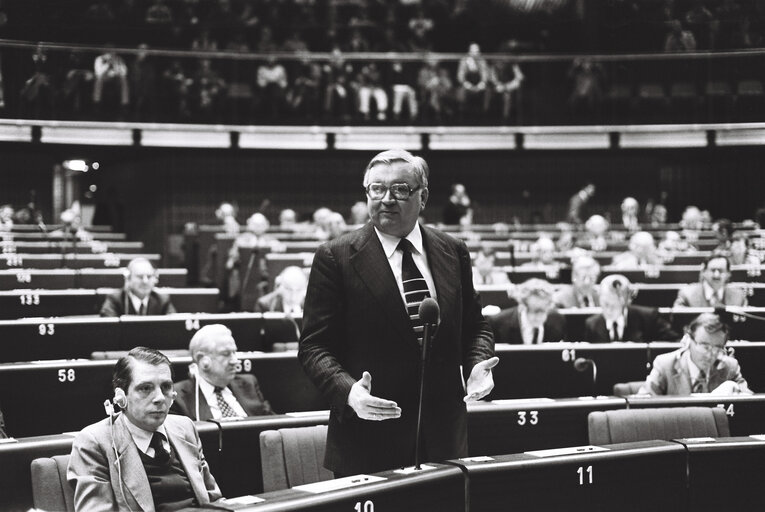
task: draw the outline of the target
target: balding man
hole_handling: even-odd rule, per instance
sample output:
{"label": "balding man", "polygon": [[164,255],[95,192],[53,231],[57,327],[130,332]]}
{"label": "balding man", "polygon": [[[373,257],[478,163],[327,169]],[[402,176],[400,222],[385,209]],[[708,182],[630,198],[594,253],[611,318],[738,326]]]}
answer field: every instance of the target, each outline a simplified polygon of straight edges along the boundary
{"label": "balding man", "polygon": [[255,312],[278,312],[289,313],[293,315],[302,315],[303,307],[308,283],[306,273],[304,270],[297,266],[288,266],[276,277],[275,281],[276,289],[272,292],[265,295],[256,301]]}
{"label": "balding man", "polygon": [[174,385],[177,396],[170,412],[187,416],[198,421],[213,419],[232,419],[249,416],[274,414],[269,403],[262,394],[255,375],[237,373],[239,362],[237,355],[237,347],[230,330],[222,324],[211,324],[203,327],[192,337],[189,347],[193,363],[196,363],[196,370],[190,372],[191,377]]}
{"label": "balding man", "polygon": [[100,311],[100,316],[109,317],[114,317],[122,315],[164,315],[177,313],[169,297],[156,291],[155,287],[158,281],[158,274],[150,261],[144,258],[135,258],[128,264],[124,288],[111,294],[107,295]]}

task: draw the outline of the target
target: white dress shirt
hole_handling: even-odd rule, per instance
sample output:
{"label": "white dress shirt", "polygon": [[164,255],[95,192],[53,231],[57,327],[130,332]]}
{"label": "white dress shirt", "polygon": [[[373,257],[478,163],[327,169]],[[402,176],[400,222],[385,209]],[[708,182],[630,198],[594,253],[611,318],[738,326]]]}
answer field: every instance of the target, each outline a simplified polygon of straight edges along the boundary
{"label": "white dress shirt", "polygon": [[[154,448],[149,446],[153,436],[154,432],[147,431],[133,424],[126,415],[124,418],[126,427],[130,433],[133,440],[139,450],[151,458],[155,458],[155,452]],[[168,453],[170,453],[170,447],[167,434],[164,425],[161,425],[156,431],[164,435],[163,444]]]}
{"label": "white dress shirt", "polygon": [[613,329],[613,325],[615,321],[617,325],[618,335],[618,339],[624,342],[624,333],[626,321],[626,312],[614,320],[610,320],[606,319],[606,326],[608,330],[611,340],[615,340]]}
{"label": "white dress shirt", "polygon": [[[715,304],[724,305],[724,298],[725,286],[721,287],[717,292],[706,281],[702,281],[703,292],[705,298],[708,303],[713,305]],[[712,299],[716,297],[715,301]]]}
{"label": "white dress shirt", "polygon": [[522,337],[524,345],[537,344],[541,343],[544,338],[544,329],[543,325],[537,328],[538,330],[537,340],[534,339],[534,328],[529,321],[525,310],[521,312],[519,319]]}
{"label": "white dress shirt", "polygon": [[135,295],[131,292],[128,292],[129,298],[137,314],[140,314],[142,306],[145,306],[146,312],[148,315],[148,303],[150,295],[148,295],[143,299],[141,299]]}
{"label": "white dress shirt", "polygon": [[[402,267],[403,251],[396,250],[401,239],[381,232],[375,227],[375,231],[382,245],[384,252],[397,283],[403,303],[406,304],[402,279]],[[419,224],[416,224],[414,228],[405,238],[411,242],[414,248],[415,252],[412,253],[413,261],[425,280],[432,298],[436,299],[436,292],[434,282],[428,264],[427,255],[425,254],[422,237]]]}
{"label": "white dress shirt", "polygon": [[[214,420],[215,419],[221,419],[223,416],[218,405],[217,397],[215,395],[215,386],[200,376],[197,380],[199,384],[200,391],[206,400]],[[225,402],[235,411],[238,416],[243,417],[248,416],[231,391],[228,387],[222,389],[221,394]]]}

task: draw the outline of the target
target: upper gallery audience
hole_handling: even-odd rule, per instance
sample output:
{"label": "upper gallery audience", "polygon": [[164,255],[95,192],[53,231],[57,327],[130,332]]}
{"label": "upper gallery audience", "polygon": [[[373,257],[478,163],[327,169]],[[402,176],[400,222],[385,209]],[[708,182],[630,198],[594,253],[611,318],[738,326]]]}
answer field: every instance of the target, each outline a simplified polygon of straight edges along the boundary
{"label": "upper gallery audience", "polygon": [[479,250],[475,258],[473,265],[473,280],[474,286],[482,284],[509,284],[510,282],[506,272],[503,271],[495,266],[496,257],[495,250],[490,246],[483,244]]}
{"label": "upper gallery audience", "polygon": [[572,266],[572,285],[561,285],[554,295],[554,300],[556,307],[563,308],[570,308],[593,307],[600,305],[598,289],[596,285],[600,274],[600,266],[596,260],[590,256],[584,255],[574,259]]}
{"label": "upper gallery audience", "polygon": [[487,88],[490,76],[488,63],[481,53],[480,46],[476,43],[470,43],[467,54],[462,57],[458,63],[457,78],[458,87],[457,92],[457,102],[461,118],[472,117],[487,110],[488,90]]}
{"label": "upper gallery audience", "polygon": [[250,416],[274,414],[269,403],[262,394],[256,376],[245,373],[236,373],[239,362],[237,355],[237,346],[230,330],[222,324],[204,325],[195,333],[190,342],[189,347],[193,363],[189,379],[175,383],[174,388],[178,394],[170,412],[187,416],[198,421],[213,419],[223,420]]}
{"label": "upper gallery audience", "polygon": [[114,402],[123,412],[108,417],[83,429],[74,439],[66,477],[74,490],[74,505],[76,510],[177,510],[214,502],[223,497],[203,455],[201,442],[192,420],[178,415],[167,415],[175,397],[171,363],[165,355],[153,349],[137,347],[117,361],[113,374]]}
{"label": "upper gallery audience", "polygon": [[672,352],[660,355],[655,358],[652,369],[639,393],[647,393],[653,395],[689,395],[693,393],[710,393],[723,395],[740,394],[752,394],[735,358],[726,354],[725,346],[728,338],[728,327],[720,319],[718,315],[711,313],[703,313],[693,320],[686,328],[682,347]]}
{"label": "upper gallery audience", "polygon": [[704,307],[730,305],[737,306],[744,306],[748,303],[746,295],[743,289],[728,284],[730,277],[730,262],[724,255],[714,254],[703,262],[699,283],[688,284],[679,290],[678,295],[674,303],[674,307]]}
{"label": "upper gallery audience", "polygon": [[123,315],[164,315],[177,313],[169,297],[156,291],[155,287],[158,281],[157,272],[150,261],[144,258],[135,258],[129,262],[125,279],[125,286],[120,290],[107,295],[100,311],[100,316],[113,317]]}
{"label": "upper gallery audience", "polygon": [[599,297],[602,312],[588,318],[585,322],[585,341],[601,343],[615,341],[649,342],[658,340],[669,341],[677,340],[679,336],[675,333],[667,320],[659,316],[658,309],[642,306],[632,305],[633,293],[630,281],[622,275],[614,274],[605,277],[600,284]]}
{"label": "upper gallery audience", "polygon": [[302,313],[307,287],[307,277],[305,271],[297,266],[288,266],[275,278],[275,290],[259,298],[255,305],[255,312],[282,312],[300,316]]}
{"label": "upper gallery audience", "polygon": [[488,319],[495,336],[495,342],[500,343],[523,344],[536,344],[544,342],[557,342],[565,339],[565,318],[554,309],[553,298],[553,287],[548,282],[541,279],[532,278],[516,287],[517,306],[504,310]]}
{"label": "upper gallery audience", "polygon": [[663,261],[656,249],[654,238],[649,232],[643,231],[639,231],[631,236],[629,242],[628,251],[615,255],[612,264],[615,267],[624,269],[637,267],[645,265],[661,265]]}

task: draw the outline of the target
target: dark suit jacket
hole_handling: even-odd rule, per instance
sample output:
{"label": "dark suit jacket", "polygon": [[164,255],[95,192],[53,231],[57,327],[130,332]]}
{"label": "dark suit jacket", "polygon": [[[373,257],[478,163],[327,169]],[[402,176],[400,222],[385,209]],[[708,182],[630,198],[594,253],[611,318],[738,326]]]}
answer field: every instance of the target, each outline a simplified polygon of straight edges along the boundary
{"label": "dark suit jacket", "polygon": [[[267,415],[274,414],[269,403],[262,394],[256,376],[248,374],[238,374],[228,386],[234,396],[249,416]],[[171,408],[172,413],[184,415],[196,420],[196,384],[194,379],[190,378],[173,384],[178,394]],[[213,418],[204,394],[199,392],[199,421],[205,421]]]}
{"label": "dark suit jacket", "polygon": [[[678,295],[674,303],[674,307],[708,307],[712,306],[706,298],[704,294],[703,284],[699,283],[694,283],[685,286],[678,291]],[[746,306],[747,302],[746,294],[743,289],[728,284],[725,286],[723,296],[723,305]]]}
{"label": "dark suit jacket", "polygon": [[[523,340],[520,322],[520,314],[518,306],[501,311],[501,312],[489,318],[489,322],[494,334],[495,343],[523,344]],[[566,322],[564,317],[555,310],[551,310],[544,324],[543,342],[557,342],[565,339],[565,332]]]}
{"label": "dark suit jacket", "polygon": [[[140,314],[135,309],[132,302],[128,297],[128,293],[124,288],[116,292],[107,295],[100,311],[100,316],[105,317],[112,317],[124,315],[136,315]],[[171,302],[169,297],[153,290],[150,294],[147,309],[147,315],[163,315],[177,313]]]}
{"label": "dark suit jacket", "polygon": [[[667,320],[659,316],[658,309],[643,306],[629,305],[627,317],[622,338],[623,341],[644,342],[659,341],[674,341],[680,338]],[[588,317],[585,323],[585,341],[600,343],[612,341],[602,313]]]}
{"label": "dark suit jacket", "polygon": [[[325,462],[327,469],[346,474],[379,471],[413,464],[414,455],[420,349],[391,269],[372,225],[368,224],[360,229],[342,236],[321,246],[314,257],[305,303],[304,324],[298,355],[305,371],[331,404]],[[466,378],[475,364],[494,356],[492,334],[481,313],[480,301],[473,287],[470,255],[464,243],[437,230],[421,226],[424,244],[440,307],[440,325],[433,340],[426,369],[422,427],[422,443],[425,461],[467,456],[467,421],[462,377],[459,372],[461,364]],[[352,385],[361,378],[365,370],[372,375],[372,395],[395,401],[402,410],[401,418],[377,422],[360,420],[346,402]]]}
{"label": "dark suit jacket", "polygon": [[[657,356],[654,361],[652,370],[645,383],[639,392],[654,395],[690,395],[692,391],[692,384],[687,359],[683,356],[687,349],[683,348],[675,351]],[[751,394],[746,381],[742,376],[738,362],[735,358],[723,354],[711,368],[708,383],[708,390],[712,391],[724,382],[730,380],[738,383],[744,393]]]}

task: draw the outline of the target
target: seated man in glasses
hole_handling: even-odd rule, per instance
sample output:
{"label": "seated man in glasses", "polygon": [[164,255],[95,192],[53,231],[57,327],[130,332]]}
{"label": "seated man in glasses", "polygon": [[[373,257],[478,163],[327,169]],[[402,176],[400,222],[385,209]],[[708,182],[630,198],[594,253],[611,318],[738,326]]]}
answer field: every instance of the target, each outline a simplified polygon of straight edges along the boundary
{"label": "seated man in glasses", "polygon": [[657,356],[654,361],[652,371],[638,393],[656,395],[689,395],[693,393],[709,393],[725,395],[736,394],[753,394],[742,375],[737,360],[726,354],[725,346],[728,338],[728,327],[720,319],[718,315],[711,313],[702,313],[687,326],[682,347],[675,351]]}

